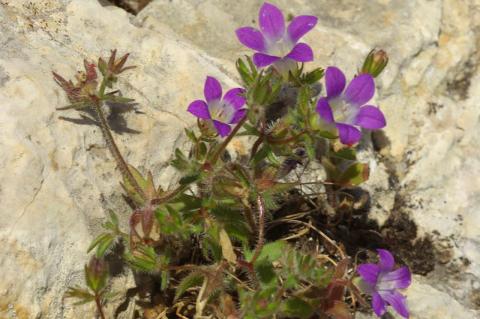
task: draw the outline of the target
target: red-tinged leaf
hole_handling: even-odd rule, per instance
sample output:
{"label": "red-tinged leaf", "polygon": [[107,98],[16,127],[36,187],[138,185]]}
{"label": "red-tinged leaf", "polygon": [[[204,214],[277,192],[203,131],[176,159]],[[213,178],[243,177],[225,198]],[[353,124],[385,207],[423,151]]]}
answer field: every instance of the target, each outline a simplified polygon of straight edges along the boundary
{"label": "red-tinged leaf", "polygon": [[331,306],[335,300],[336,301],[343,300],[345,293],[346,288],[344,283],[339,282],[335,280],[330,283],[327,288],[328,294],[328,303],[327,301],[328,306]]}
{"label": "red-tinged leaf", "polygon": [[153,176],[150,170],[149,172],[148,170],[147,175],[146,183],[144,191],[146,196],[149,201],[155,198],[157,195],[153,179]]}
{"label": "red-tinged leaf", "polygon": [[142,226],[142,230],[145,238],[149,238],[153,225],[154,217],[154,213],[153,208],[149,207],[148,207],[142,210],[142,223],[141,221]]}
{"label": "red-tinged leaf", "polygon": [[85,74],[86,78],[85,82],[92,82],[96,80],[97,78],[96,67],[95,63],[89,63],[86,59],[84,60]]}

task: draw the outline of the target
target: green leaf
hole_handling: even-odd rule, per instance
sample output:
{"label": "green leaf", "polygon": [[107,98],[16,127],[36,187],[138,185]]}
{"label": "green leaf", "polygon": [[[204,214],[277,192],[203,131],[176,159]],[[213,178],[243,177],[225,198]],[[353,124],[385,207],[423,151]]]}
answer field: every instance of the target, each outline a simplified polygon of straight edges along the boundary
{"label": "green leaf", "polygon": [[284,242],[279,240],[277,241],[266,244],[263,248],[257,260],[257,262],[263,259],[265,259],[271,262],[278,260],[281,257],[285,250],[285,248],[287,244]]}
{"label": "green leaf", "polygon": [[198,173],[193,173],[185,176],[180,179],[179,184],[182,185],[188,185],[196,181],[201,177],[201,173],[197,172]]}
{"label": "green leaf", "polygon": [[[133,201],[139,205],[143,205],[145,201],[142,196],[142,195],[138,193],[134,186],[130,183],[129,179],[124,176],[122,185],[125,190],[127,194]],[[130,171],[133,177],[139,186],[142,190],[145,190],[147,186],[147,181],[136,168],[131,165],[128,165]]]}
{"label": "green leaf", "polygon": [[271,262],[267,260],[264,259],[256,263],[255,268],[258,277],[261,282],[266,285],[274,282],[277,277]]}
{"label": "green leaf", "polygon": [[108,272],[106,268],[103,268],[103,269],[99,271],[98,269],[92,268],[90,263],[87,267],[87,264],[84,269],[85,273],[85,280],[89,288],[96,293],[100,292],[106,285],[107,283],[108,276]]}
{"label": "green leaf", "polygon": [[324,70],[322,68],[318,68],[308,73],[303,77],[303,82],[311,85],[317,82],[322,78],[324,74]]}
{"label": "green leaf", "polygon": [[243,81],[247,87],[253,82],[254,78],[253,74],[252,73],[248,68],[244,61],[240,58],[236,61],[236,67],[239,74]]}
{"label": "green leaf", "polygon": [[231,205],[219,205],[209,210],[213,217],[214,216],[216,221],[223,226],[230,237],[241,241],[242,242],[246,242],[250,236],[249,228],[245,220],[242,215],[242,211],[240,209],[236,208]]}
{"label": "green leaf", "polygon": [[368,180],[369,176],[369,168],[368,164],[362,163],[354,163],[346,169],[340,177],[338,181],[341,184],[352,186],[350,185],[356,186]]}
{"label": "green leaf", "polygon": [[106,238],[98,244],[97,249],[96,256],[99,258],[103,257],[105,254],[105,253],[111,246],[114,241],[115,238],[113,236],[109,236],[111,237]]}
{"label": "green leaf", "polygon": [[310,88],[307,86],[302,86],[299,91],[296,104],[298,109],[303,113],[301,114],[306,114],[310,104],[311,95]]}
{"label": "green leaf", "polygon": [[190,130],[185,128],[185,133],[188,138],[194,143],[196,143],[198,140],[193,130]]}
{"label": "green leaf", "polygon": [[153,247],[141,246],[133,253],[128,252],[124,256],[125,260],[129,265],[137,270],[142,271],[149,272],[154,271],[157,267],[157,261],[156,254]]}
{"label": "green leaf", "polygon": [[186,194],[182,194],[178,196],[177,196],[173,201],[169,203],[169,206],[176,211],[189,212],[197,210],[202,206],[202,204],[201,200],[197,197],[190,195]]}
{"label": "green leaf", "polygon": [[313,309],[311,305],[305,301],[297,297],[294,297],[289,299],[285,302],[283,307],[283,311],[290,316],[294,317],[305,318],[309,318],[313,313]]}
{"label": "green leaf", "polygon": [[316,158],[317,152],[315,142],[316,142],[311,136],[307,135],[306,135],[303,137],[304,141],[305,150],[309,159],[311,160],[315,160]]}
{"label": "green leaf", "polygon": [[229,236],[228,235],[224,228],[221,228],[219,232],[219,241],[221,248],[223,257],[228,261],[233,264],[237,263],[236,262],[237,257],[234,251],[232,243]]}
{"label": "green leaf", "polygon": [[88,253],[101,243],[111,237],[111,234],[107,233],[106,233],[99,235],[90,245],[87,250],[87,254]]}
{"label": "green leaf", "polygon": [[331,155],[333,157],[340,158],[338,159],[343,159],[353,161],[357,160],[356,159],[356,153],[355,149],[350,147],[345,147],[347,148],[343,148],[336,152],[332,152]]}
{"label": "green leaf", "polygon": [[201,274],[193,272],[191,273],[181,280],[176,289],[175,294],[174,300],[176,301],[180,297],[189,289],[194,287],[198,287],[202,285],[204,277]]}
{"label": "green leaf", "polygon": [[190,165],[188,160],[187,158],[180,149],[177,148],[175,151],[175,159],[174,159],[171,161],[171,165],[175,167],[177,170],[182,171],[188,170]]}
{"label": "green leaf", "polygon": [[167,271],[162,271],[161,274],[161,285],[160,289],[161,291],[165,291],[168,287],[168,285],[170,281],[170,273]]}
{"label": "green leaf", "polygon": [[76,305],[81,305],[95,300],[95,296],[88,291],[89,290],[78,288],[80,287],[69,287],[66,292],[65,295],[66,298],[75,298],[80,300],[74,303]]}
{"label": "green leaf", "polygon": [[110,210],[109,211],[109,215],[113,224],[113,225],[117,226],[119,225],[119,221],[117,216],[114,211]]}

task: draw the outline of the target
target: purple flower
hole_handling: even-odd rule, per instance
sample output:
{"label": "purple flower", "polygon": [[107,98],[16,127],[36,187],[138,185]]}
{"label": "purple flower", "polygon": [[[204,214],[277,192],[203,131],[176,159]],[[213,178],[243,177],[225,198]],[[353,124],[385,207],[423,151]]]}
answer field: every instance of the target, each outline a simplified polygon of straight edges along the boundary
{"label": "purple flower", "polygon": [[379,129],[385,127],[386,123],[385,117],[378,107],[370,105],[364,105],[373,97],[375,90],[375,86],[373,78],[370,74],[362,74],[354,78],[349,84],[345,91],[346,81],[345,76],[341,70],[335,67],[328,67],[325,76],[327,97],[320,98],[317,104],[317,111],[322,119],[328,123],[334,124],[338,130],[340,140],[343,144],[352,145],[358,142],[361,137],[361,132],[356,126],[368,129]]}
{"label": "purple flower", "polygon": [[406,266],[393,270],[395,264],[394,259],[390,252],[382,249],[377,250],[380,260],[378,264],[362,264],[358,266],[357,271],[363,280],[366,292],[372,295],[372,307],[376,315],[380,317],[385,313],[387,304],[393,307],[395,311],[405,318],[409,318],[409,313],[406,304],[406,297],[399,293],[396,289],[403,289],[408,287],[411,282],[411,274],[409,270]]}
{"label": "purple flower", "polygon": [[267,2],[262,5],[259,14],[259,21],[260,31],[252,27],[243,27],[236,30],[236,34],[240,42],[247,47],[257,51],[252,58],[257,67],[264,67],[280,61],[288,62],[292,60],[300,62],[308,62],[313,60],[313,50],[306,44],[297,42],[317,24],[317,17],[304,15],[295,17],[286,29],[283,13],[275,6]]}
{"label": "purple flower", "polygon": [[205,82],[204,89],[204,94],[206,102],[202,100],[193,101],[188,107],[188,111],[200,119],[210,120],[218,134],[223,137],[227,136],[231,130],[230,124],[238,123],[246,114],[248,110],[241,108],[245,105],[246,100],[242,95],[245,91],[241,88],[234,88],[230,90],[222,97],[222,88],[218,80],[213,77],[208,76]]}

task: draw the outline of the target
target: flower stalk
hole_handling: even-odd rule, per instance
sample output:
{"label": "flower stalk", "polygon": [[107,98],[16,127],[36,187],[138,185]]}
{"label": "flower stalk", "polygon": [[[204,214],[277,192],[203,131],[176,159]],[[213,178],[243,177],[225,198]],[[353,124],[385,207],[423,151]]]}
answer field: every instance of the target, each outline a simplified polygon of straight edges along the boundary
{"label": "flower stalk", "polygon": [[116,144],[110,129],[104,113],[102,109],[102,105],[99,98],[95,96],[92,96],[93,107],[96,113],[100,126],[103,135],[107,146],[115,160],[119,169],[121,173],[128,181],[139,195],[144,199],[147,198],[143,190],[138,183],[131,172],[126,162],[118,148],[117,144]]}

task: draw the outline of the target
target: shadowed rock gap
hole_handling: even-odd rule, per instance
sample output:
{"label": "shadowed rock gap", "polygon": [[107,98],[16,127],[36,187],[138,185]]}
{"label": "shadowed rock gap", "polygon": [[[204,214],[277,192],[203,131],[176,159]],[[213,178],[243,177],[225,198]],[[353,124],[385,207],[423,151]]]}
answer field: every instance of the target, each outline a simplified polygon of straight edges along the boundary
{"label": "shadowed rock gap", "polygon": [[100,4],[105,5],[103,6],[109,5],[113,5],[123,9],[128,12],[134,15],[136,15],[149,4],[152,0],[99,0]]}

